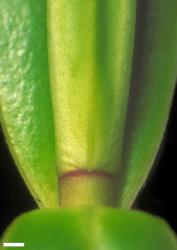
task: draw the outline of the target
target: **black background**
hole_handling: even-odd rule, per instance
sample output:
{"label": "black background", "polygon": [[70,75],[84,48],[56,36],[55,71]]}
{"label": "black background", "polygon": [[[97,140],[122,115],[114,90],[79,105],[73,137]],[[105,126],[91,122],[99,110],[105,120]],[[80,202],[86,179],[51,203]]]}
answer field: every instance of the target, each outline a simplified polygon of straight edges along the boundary
{"label": "black background", "polygon": [[[146,184],[135,203],[134,207],[154,214],[159,215],[167,220],[173,229],[177,232],[177,224],[176,215],[177,207],[176,203],[177,177],[175,172],[177,165],[177,91],[176,91],[165,137],[158,160],[156,161],[155,166]],[[3,231],[12,220],[15,217],[23,212],[33,209],[37,207],[33,199],[24,184],[14,164],[7,147],[1,129],[0,132],[0,235]]]}

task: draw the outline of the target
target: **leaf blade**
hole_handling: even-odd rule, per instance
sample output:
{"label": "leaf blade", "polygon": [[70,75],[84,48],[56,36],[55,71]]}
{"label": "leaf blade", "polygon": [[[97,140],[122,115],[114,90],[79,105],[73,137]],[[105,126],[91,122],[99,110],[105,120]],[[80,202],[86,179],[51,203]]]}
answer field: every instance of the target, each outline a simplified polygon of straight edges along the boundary
{"label": "leaf blade", "polygon": [[57,178],[56,171],[55,154],[53,124],[52,109],[50,97],[47,57],[47,49],[45,24],[46,16],[45,1],[41,0],[36,2],[16,0],[15,2],[11,1],[0,1],[0,25],[2,38],[0,42],[0,95],[1,117],[1,122],[4,129],[9,147],[20,172],[36,200],[41,207],[57,207],[58,203]]}
{"label": "leaf blade", "polygon": [[151,168],[162,140],[167,123],[176,82],[177,74],[177,32],[176,28],[177,16],[177,2],[172,0],[171,2],[164,1],[149,1],[145,3],[141,0],[139,4],[137,36],[132,84],[130,95],[129,108],[127,118],[127,127],[125,131],[124,160],[125,175],[124,184],[119,202],[120,207],[129,208],[133,202],[137,194],[144,183]]}
{"label": "leaf blade", "polygon": [[55,250],[59,249],[68,250],[90,250],[94,249],[103,250],[116,249],[123,250],[135,250],[139,249],[148,250],[176,250],[177,244],[174,233],[166,223],[157,217],[142,212],[134,211],[126,211],[110,208],[98,208],[65,209],[34,211],[21,216],[13,222],[4,235],[1,241],[8,242],[25,242],[25,249],[35,250],[36,249],[40,250],[44,249],[49,250]]}
{"label": "leaf blade", "polygon": [[[86,173],[100,171],[112,174],[116,179],[121,170],[122,146],[124,123],[126,112],[128,97],[134,39],[136,8],[136,1],[121,0],[99,1],[74,0],[69,5],[67,0],[58,1],[48,0],[48,33],[49,55],[49,66],[53,105],[54,109],[54,116],[58,157],[58,165],[59,177],[69,173],[83,169]],[[78,179],[74,177],[68,192],[63,187],[62,182],[59,183],[59,192],[63,192],[62,197],[66,197],[66,199],[62,199],[61,203],[65,203],[68,199],[71,206],[75,197],[81,198],[80,191],[76,188]],[[85,178],[82,184],[85,195],[85,197],[94,196],[99,193],[100,198],[93,199],[99,202],[111,199],[102,199],[102,193],[108,196],[110,195],[105,192],[94,192],[92,178],[97,181],[94,175],[89,175],[88,182],[84,185]],[[110,183],[106,178],[102,178],[106,186],[105,190],[109,190]],[[117,193],[118,186],[111,191]],[[98,186],[102,189],[99,181]]]}

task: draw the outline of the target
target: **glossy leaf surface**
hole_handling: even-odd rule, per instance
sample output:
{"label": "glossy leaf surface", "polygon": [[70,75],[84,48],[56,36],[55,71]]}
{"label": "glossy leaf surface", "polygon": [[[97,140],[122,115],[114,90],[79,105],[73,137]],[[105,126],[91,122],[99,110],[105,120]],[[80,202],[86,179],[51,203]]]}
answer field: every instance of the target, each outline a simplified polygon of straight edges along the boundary
{"label": "glossy leaf surface", "polygon": [[58,203],[57,179],[55,158],[53,121],[49,85],[48,68],[46,30],[46,13],[45,0],[32,1],[30,0],[7,0],[9,1],[0,0],[0,32],[1,36],[0,43],[0,98],[1,122],[5,132],[7,141],[16,163],[31,192],[40,206],[45,207],[56,207]]}
{"label": "glossy leaf surface", "polygon": [[87,209],[69,209],[34,211],[21,216],[9,227],[2,240],[4,242],[24,242],[26,250],[97,250],[135,250],[139,249],[148,250],[177,250],[177,244],[175,236],[166,223],[160,219],[141,212],[131,212],[105,208],[89,208]]}

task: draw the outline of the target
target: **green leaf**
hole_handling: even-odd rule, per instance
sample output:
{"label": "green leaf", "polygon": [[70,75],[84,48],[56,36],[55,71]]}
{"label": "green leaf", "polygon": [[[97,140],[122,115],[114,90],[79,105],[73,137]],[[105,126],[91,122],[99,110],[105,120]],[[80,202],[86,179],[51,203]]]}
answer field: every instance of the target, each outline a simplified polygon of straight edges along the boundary
{"label": "green leaf", "polygon": [[0,96],[1,122],[4,129],[9,147],[17,165],[30,190],[33,194],[36,200],[41,207],[57,207],[58,203],[57,174],[55,158],[54,139],[54,133],[52,111],[50,96],[48,69],[47,47],[46,28],[46,0],[40,0],[35,1],[27,0],[7,0],[9,1],[0,0],[0,30],[1,34],[0,45]]}
{"label": "green leaf", "polygon": [[[55,1],[48,0],[48,32],[49,66],[54,112],[55,128],[59,173],[61,179],[59,183],[60,197],[60,205],[64,206],[101,204],[104,203],[110,204],[115,203],[115,198],[112,202],[112,193],[116,193],[116,188],[112,179],[116,179],[121,169],[122,141],[129,89],[134,39],[136,8],[136,1],[122,0],[97,1],[93,0],[74,0],[68,4],[68,0]],[[72,176],[67,173],[72,173]]]}
{"label": "green leaf", "polygon": [[124,178],[122,186],[123,190],[119,202],[119,206],[126,208],[130,207],[140,189],[144,183],[151,168],[160,146],[168,119],[177,76],[177,1],[173,0],[168,1],[164,0],[150,0],[148,1],[139,1],[137,16],[137,21],[136,44],[134,55],[134,64],[132,76],[132,82],[130,91],[129,106],[127,117],[127,125],[125,130],[124,149],[124,160],[123,164],[124,174]]}
{"label": "green leaf", "polygon": [[136,250],[140,249],[147,250],[177,250],[177,242],[174,234],[169,227],[163,220],[145,213],[134,211],[130,212],[109,208],[87,208],[85,209],[72,209],[48,210],[34,211],[21,216],[13,222],[5,234],[1,242],[24,242],[26,250],[78,250]]}

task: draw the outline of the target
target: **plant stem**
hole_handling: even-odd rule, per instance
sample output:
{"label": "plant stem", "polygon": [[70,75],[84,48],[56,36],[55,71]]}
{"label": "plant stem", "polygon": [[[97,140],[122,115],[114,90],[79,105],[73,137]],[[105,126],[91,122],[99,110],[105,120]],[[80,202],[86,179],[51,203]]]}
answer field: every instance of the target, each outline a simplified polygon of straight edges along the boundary
{"label": "plant stem", "polygon": [[114,176],[103,171],[90,171],[76,170],[63,175],[60,178],[60,198],[59,203],[60,201],[60,206],[65,207],[86,206],[103,205],[114,206],[116,202],[116,184],[117,180]]}

